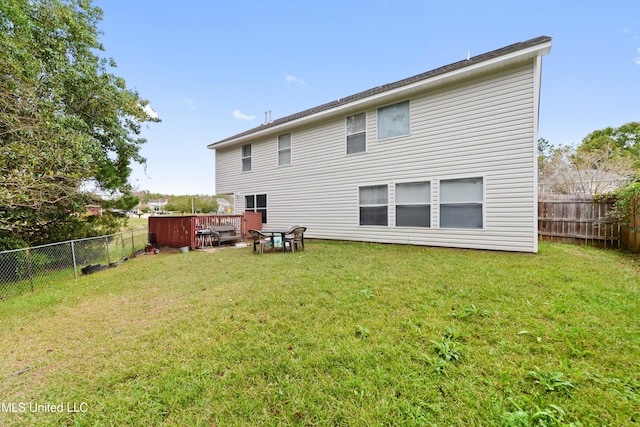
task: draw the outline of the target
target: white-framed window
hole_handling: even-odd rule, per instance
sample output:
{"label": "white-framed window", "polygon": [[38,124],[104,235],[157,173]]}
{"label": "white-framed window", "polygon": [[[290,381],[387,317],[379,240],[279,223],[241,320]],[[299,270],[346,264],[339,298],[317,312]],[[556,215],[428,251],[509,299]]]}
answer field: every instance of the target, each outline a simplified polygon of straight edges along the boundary
{"label": "white-framed window", "polygon": [[245,195],[245,211],[250,212],[260,212],[262,215],[262,223],[267,223],[267,194],[256,194],[254,195]]}
{"label": "white-framed window", "polygon": [[417,227],[431,227],[431,185],[429,181],[422,181],[420,182],[415,182],[397,183],[395,187],[395,204],[396,214],[395,216],[396,226]]}
{"label": "white-framed window", "polygon": [[252,148],[251,144],[245,144],[247,145],[242,145],[242,171],[251,171],[252,165],[251,159],[252,155]]}
{"label": "white-framed window", "polygon": [[346,155],[350,154],[364,152],[366,151],[366,114],[365,112],[346,117]]}
{"label": "white-framed window", "polygon": [[483,229],[483,212],[484,190],[483,178],[479,177],[471,178],[440,180],[440,228],[458,228],[479,229]]}
{"label": "white-framed window", "polygon": [[292,164],[291,163],[291,133],[280,135],[278,137],[278,166],[288,165]]}
{"label": "white-framed window", "polygon": [[377,120],[378,132],[377,139],[382,140],[410,134],[410,101],[405,101],[379,108],[377,112]]}
{"label": "white-framed window", "polygon": [[385,183],[384,185],[362,186],[359,187],[359,225],[371,225],[388,226],[388,187]]}

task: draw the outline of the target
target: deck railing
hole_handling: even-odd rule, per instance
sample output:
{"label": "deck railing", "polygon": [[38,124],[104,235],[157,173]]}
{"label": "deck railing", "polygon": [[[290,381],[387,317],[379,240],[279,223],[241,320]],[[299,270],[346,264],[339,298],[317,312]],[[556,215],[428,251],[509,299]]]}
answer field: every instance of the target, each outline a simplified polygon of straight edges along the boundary
{"label": "deck railing", "polygon": [[197,248],[196,231],[218,225],[233,225],[246,238],[250,237],[249,229],[262,229],[262,213],[246,212],[238,215],[198,215],[176,216],[153,216],[149,218],[149,230],[150,242],[164,246],[177,247],[184,247],[188,246],[192,248]]}

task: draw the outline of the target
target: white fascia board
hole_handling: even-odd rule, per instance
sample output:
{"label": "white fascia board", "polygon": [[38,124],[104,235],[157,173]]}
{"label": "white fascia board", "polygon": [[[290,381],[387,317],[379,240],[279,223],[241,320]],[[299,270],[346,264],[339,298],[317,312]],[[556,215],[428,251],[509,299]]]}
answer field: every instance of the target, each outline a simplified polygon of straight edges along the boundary
{"label": "white fascia board", "polygon": [[402,97],[451,80],[458,80],[471,75],[538,57],[549,53],[551,48],[551,41],[496,57],[479,63],[464,67],[410,84],[386,91],[358,100],[283,123],[279,125],[267,127],[263,130],[258,130],[246,135],[219,143],[212,143],[206,147],[212,149],[221,148],[247,142],[277,134],[288,132],[292,127],[298,127],[336,115],[347,114],[348,112],[360,110],[377,105],[383,105],[384,101]]}

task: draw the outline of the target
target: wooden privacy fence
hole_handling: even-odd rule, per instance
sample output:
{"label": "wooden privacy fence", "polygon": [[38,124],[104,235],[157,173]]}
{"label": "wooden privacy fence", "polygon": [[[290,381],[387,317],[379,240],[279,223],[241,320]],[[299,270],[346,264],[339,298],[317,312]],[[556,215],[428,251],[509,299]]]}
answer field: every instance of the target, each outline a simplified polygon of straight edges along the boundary
{"label": "wooden privacy fence", "polygon": [[230,224],[235,226],[247,239],[250,235],[249,230],[252,229],[262,230],[262,213],[246,212],[239,215],[199,215],[177,216],[153,216],[149,218],[149,237],[150,243],[156,243],[160,245],[172,247],[187,247],[196,248],[196,230],[217,225],[225,225]]}
{"label": "wooden privacy fence", "polygon": [[629,224],[622,227],[621,239],[622,247],[623,247],[634,252],[640,252],[640,199],[636,199],[633,204],[630,215],[630,220]]}
{"label": "wooden privacy fence", "polygon": [[606,218],[607,213],[613,208],[613,200],[594,202],[592,198],[569,195],[541,195],[538,202],[538,234],[540,240],[606,247],[625,248],[635,251],[640,251],[639,231],[635,229],[640,223],[640,217],[634,213],[633,220],[629,227],[623,227],[617,223]]}

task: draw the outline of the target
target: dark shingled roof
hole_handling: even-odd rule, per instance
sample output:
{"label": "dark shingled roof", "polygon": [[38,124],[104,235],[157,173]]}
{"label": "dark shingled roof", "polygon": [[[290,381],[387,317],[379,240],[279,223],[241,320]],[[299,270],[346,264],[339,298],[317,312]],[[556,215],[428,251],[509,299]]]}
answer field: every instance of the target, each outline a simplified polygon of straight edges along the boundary
{"label": "dark shingled roof", "polygon": [[552,41],[549,36],[541,36],[529,40],[517,43],[486,53],[472,57],[467,60],[463,60],[441,67],[404,79],[370,89],[327,103],[284,117],[221,140],[209,145],[210,148],[216,148],[213,146],[238,138],[305,117],[372,96],[405,86],[440,75],[444,74],[492,59],[507,54]]}

